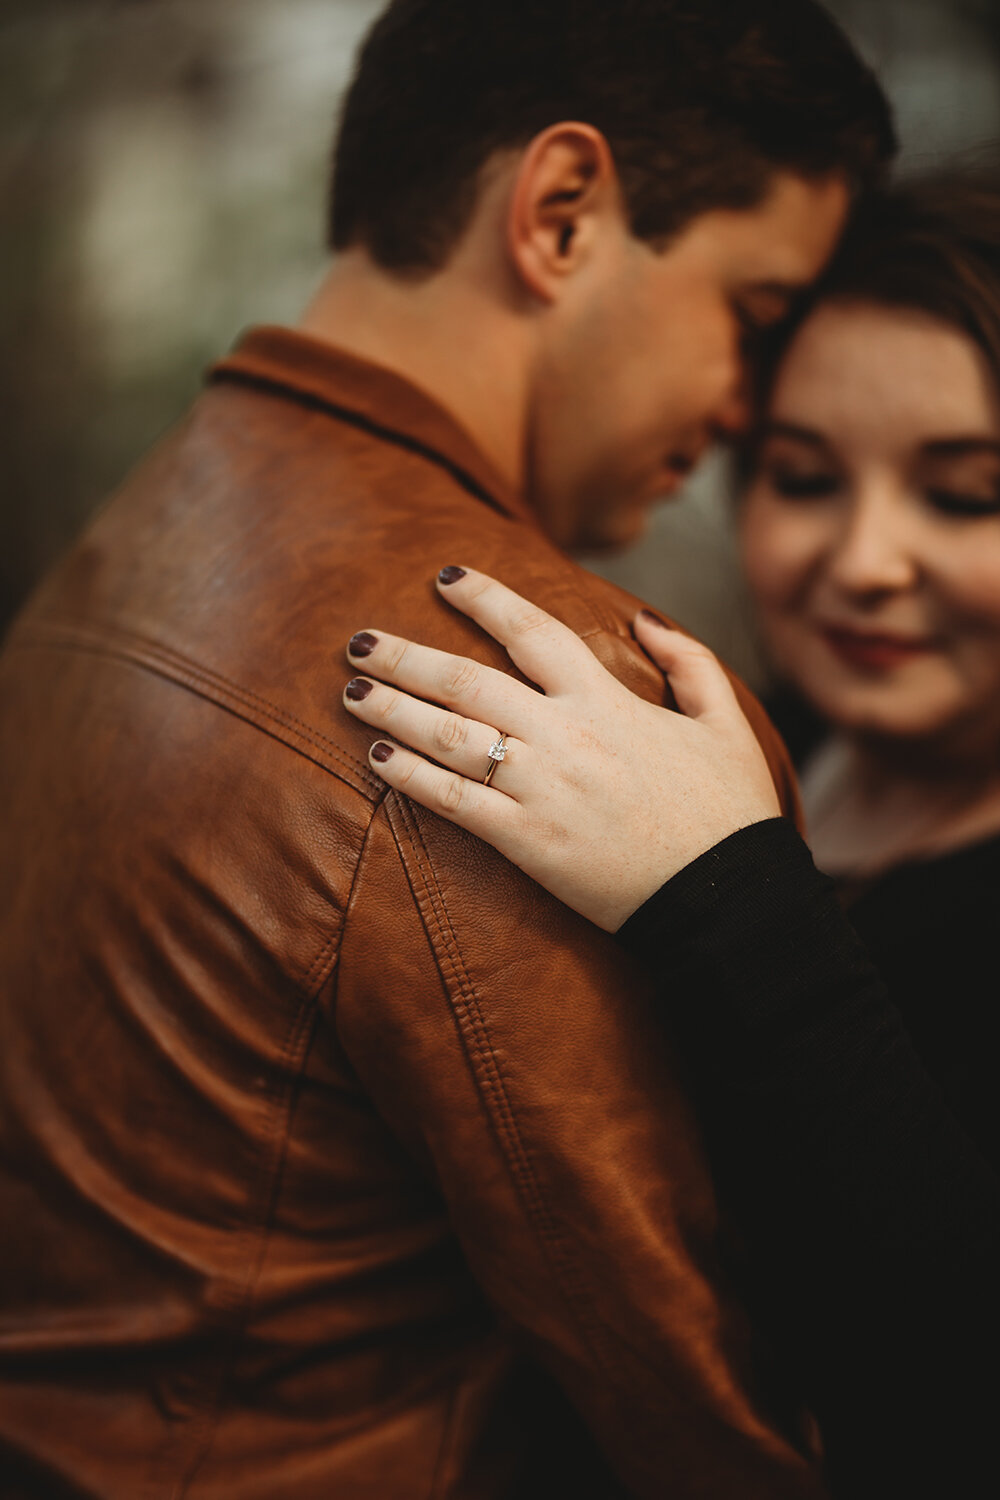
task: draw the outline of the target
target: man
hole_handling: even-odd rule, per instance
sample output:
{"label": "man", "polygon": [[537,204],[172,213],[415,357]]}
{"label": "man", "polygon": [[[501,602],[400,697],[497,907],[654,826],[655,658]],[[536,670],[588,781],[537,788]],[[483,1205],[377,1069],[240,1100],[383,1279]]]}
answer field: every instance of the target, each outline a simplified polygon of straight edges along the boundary
{"label": "man", "polygon": [[[610,943],[485,849],[391,794],[367,768],[368,735],[339,706],[345,640],[364,621],[499,662],[498,651],[435,599],[438,567],[464,561],[501,577],[571,624],[626,682],[659,700],[665,685],[628,637],[633,601],[573,566],[560,548],[626,541],[716,434],[743,422],[741,338],[780,316],[831,254],[852,198],[891,153],[892,132],[879,89],[812,0],[729,3],[394,0],[368,38],[341,125],[333,192],[333,267],[298,330],[256,329],[220,364],[192,413],[124,486],[13,628],[0,674],[2,1077],[0,1434],[10,1495],[332,1497],[338,1500],[600,1494],[800,1497],[820,1492],[813,1462],[778,1424],[776,1395],[727,1283],[710,1185],[688,1112],[639,985]],[[750,706],[788,809],[794,796],[784,754],[759,710]]]}

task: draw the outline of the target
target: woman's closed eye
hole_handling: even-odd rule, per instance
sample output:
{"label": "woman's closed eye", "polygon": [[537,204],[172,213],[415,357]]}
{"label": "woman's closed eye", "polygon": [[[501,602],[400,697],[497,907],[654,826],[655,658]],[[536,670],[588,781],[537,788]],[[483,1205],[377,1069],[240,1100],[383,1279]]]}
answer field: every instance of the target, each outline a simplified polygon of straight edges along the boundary
{"label": "woman's closed eye", "polygon": [[778,495],[790,499],[818,499],[831,497],[839,492],[842,482],[838,474],[828,469],[799,470],[795,469],[776,469],[765,475],[768,484]]}
{"label": "woman's closed eye", "polygon": [[1000,475],[995,454],[972,452],[966,455],[949,455],[934,459],[923,465],[919,480],[927,501],[934,510],[948,517],[973,518],[993,516],[1000,513]]}
{"label": "woman's closed eye", "polygon": [[1000,495],[995,493],[991,495],[957,491],[937,487],[927,488],[926,497],[934,509],[946,515],[961,518],[976,518],[994,516],[1000,514]]}

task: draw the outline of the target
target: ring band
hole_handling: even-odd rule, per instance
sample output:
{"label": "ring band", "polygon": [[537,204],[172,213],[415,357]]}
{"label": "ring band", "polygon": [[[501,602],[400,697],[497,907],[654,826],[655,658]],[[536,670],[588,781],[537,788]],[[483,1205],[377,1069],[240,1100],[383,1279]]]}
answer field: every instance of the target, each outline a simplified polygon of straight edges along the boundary
{"label": "ring band", "polygon": [[505,741],[505,735],[501,733],[498,738],[489,749],[490,764],[483,779],[483,786],[489,786],[498,764],[506,758],[508,748]]}

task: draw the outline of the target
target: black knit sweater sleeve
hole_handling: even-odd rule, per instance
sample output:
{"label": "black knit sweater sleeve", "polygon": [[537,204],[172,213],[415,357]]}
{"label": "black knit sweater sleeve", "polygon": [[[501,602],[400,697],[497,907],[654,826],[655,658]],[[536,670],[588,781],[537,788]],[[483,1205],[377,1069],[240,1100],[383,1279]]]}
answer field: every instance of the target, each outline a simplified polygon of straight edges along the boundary
{"label": "black knit sweater sleeve", "polygon": [[893,1493],[907,1462],[913,1466],[907,1483],[953,1480],[955,1443],[983,1457],[974,1412],[983,1417],[981,1359],[994,1363],[998,1327],[995,1282],[1000,1244],[1000,1188],[995,1171],[954,1116],[931,1073],[918,1056],[893,1003],[834,894],[791,824],[775,818],[736,833],[675,876],[624,925],[618,940],[654,974],[666,1024],[689,1063],[722,1193],[740,1223],[753,1256],[753,1289],[796,1360],[830,1445],[834,1472],[854,1475],[844,1494]]}

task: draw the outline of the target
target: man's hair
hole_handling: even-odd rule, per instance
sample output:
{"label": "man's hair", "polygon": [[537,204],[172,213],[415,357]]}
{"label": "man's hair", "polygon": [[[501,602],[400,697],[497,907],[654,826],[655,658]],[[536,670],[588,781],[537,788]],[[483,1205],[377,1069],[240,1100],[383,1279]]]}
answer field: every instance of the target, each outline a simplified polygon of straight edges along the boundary
{"label": "man's hair", "polygon": [[563,120],[587,123],[603,133],[613,153],[633,234],[646,241],[664,241],[706,210],[753,208],[763,199],[775,168],[813,179],[840,170],[859,189],[873,181],[896,148],[889,107],[876,80],[832,18],[813,0],[392,0],[366,37],[345,103],[335,154],[330,226],[333,249],[362,244],[382,267],[400,271],[432,270],[442,266],[473,215],[482,166],[500,150],[521,148],[544,129]]}

